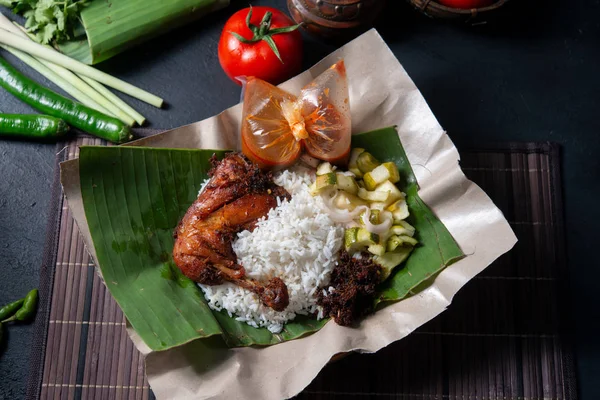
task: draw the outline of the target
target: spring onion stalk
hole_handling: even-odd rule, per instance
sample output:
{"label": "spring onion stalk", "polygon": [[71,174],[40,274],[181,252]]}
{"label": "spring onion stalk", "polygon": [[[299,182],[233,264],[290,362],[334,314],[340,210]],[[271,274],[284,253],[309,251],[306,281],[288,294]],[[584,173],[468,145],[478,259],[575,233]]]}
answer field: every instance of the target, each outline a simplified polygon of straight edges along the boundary
{"label": "spring onion stalk", "polygon": [[[78,89],[90,98],[110,112],[109,116],[114,116],[130,126],[135,125],[135,120],[116,105],[75,74],[63,67],[42,59],[37,58],[39,61],[58,75]],[[24,28],[15,23],[15,26],[21,30],[17,31],[9,30],[23,37],[33,39],[29,36]],[[45,46],[51,51],[55,51],[51,46]]]}
{"label": "spring onion stalk", "polygon": [[110,116],[114,116],[110,112],[90,98],[85,94],[58,75],[35,58],[14,48],[8,46],[0,45],[4,49],[14,55],[39,73],[54,83],[60,88],[83,104],[100,112]]}
{"label": "spring onion stalk", "polygon": [[50,50],[43,46],[28,39],[25,39],[5,29],[0,28],[0,44],[2,44],[16,48],[33,56],[38,57],[59,65],[81,75],[86,76],[138,99],[159,108],[163,105],[164,100],[150,93],[112,76],[87,65],[70,58],[60,53]]}
{"label": "spring onion stalk", "polygon": [[92,79],[82,75],[79,76],[79,77],[110,101],[118,107],[139,124],[140,126],[144,124],[146,120],[146,118],[130,106],[124,101],[108,89],[98,82]]}

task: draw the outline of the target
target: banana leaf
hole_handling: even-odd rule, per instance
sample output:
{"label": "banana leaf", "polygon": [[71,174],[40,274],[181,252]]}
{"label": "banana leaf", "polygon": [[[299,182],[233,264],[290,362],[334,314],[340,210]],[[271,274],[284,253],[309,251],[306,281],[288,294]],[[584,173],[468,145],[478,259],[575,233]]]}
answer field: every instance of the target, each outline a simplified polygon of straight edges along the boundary
{"label": "banana leaf", "polygon": [[230,0],[94,0],[81,11],[80,19],[85,33],[84,37],[60,43],[58,47],[65,54],[87,64],[95,64],[105,60],[135,45],[190,22],[196,20],[205,15],[228,5]]}
{"label": "banana leaf", "polygon": [[[162,350],[181,345],[190,341],[220,334],[229,346],[269,345],[298,338],[318,330],[329,321],[300,316],[286,325],[280,334],[272,334],[266,329],[253,328],[228,316],[225,312],[210,311],[199,288],[179,272],[170,255],[174,242],[172,234],[175,227],[197,195],[200,185],[207,176],[210,157],[214,154],[221,158],[226,152],[210,150],[193,150],[125,147],[82,146],[79,162],[83,203],[97,257],[97,262],[107,286],[133,327],[151,349]],[[403,175],[399,187],[406,193],[411,215],[411,223],[416,227],[419,244],[403,266],[398,267],[381,287],[377,302],[401,300],[445,267],[463,257],[462,252],[446,228],[419,197],[417,182],[394,127],[353,136],[353,145],[365,148],[381,161],[394,161]]]}

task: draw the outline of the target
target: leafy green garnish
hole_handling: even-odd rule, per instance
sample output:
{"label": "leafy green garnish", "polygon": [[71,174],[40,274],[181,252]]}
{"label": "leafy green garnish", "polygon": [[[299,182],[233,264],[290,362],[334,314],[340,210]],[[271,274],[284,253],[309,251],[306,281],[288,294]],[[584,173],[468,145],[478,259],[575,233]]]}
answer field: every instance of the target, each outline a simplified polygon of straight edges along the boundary
{"label": "leafy green garnish", "polygon": [[58,42],[70,39],[75,36],[74,31],[79,24],[78,16],[80,12],[85,6],[89,4],[90,0],[64,0],[60,1],[50,0],[0,0],[0,5],[11,8],[13,12],[23,15],[26,18],[25,27],[29,32],[34,34],[36,41],[45,44],[52,42]]}

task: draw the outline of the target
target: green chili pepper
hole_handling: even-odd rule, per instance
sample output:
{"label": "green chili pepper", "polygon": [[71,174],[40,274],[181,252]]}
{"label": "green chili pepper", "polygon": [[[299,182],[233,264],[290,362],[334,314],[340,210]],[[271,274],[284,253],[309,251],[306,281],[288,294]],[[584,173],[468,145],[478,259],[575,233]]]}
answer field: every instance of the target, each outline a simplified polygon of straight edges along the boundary
{"label": "green chili pepper", "polygon": [[25,298],[22,306],[14,315],[16,320],[20,321],[24,321],[29,320],[35,315],[37,307],[38,295],[38,289],[33,289],[27,294]]}
{"label": "green chili pepper", "polygon": [[[13,316],[0,322],[23,321],[27,321],[31,319],[35,314],[37,307],[38,293],[37,289],[32,289],[23,300],[19,300],[21,308],[17,308],[17,312],[12,311]],[[9,306],[13,306],[17,302],[9,304]]]}
{"label": "green chili pepper", "polygon": [[22,306],[24,302],[24,298],[19,300],[15,301],[4,306],[4,307],[0,308],[0,322],[3,321],[8,318],[13,316]]}
{"label": "green chili pepper", "polygon": [[[86,132],[116,143],[123,143],[133,138],[130,128],[121,121],[80,104],[41,86],[32,80],[24,76],[0,57],[0,86],[13,95],[44,114],[61,119],[70,125]],[[6,3],[6,1],[0,1],[0,3]]]}

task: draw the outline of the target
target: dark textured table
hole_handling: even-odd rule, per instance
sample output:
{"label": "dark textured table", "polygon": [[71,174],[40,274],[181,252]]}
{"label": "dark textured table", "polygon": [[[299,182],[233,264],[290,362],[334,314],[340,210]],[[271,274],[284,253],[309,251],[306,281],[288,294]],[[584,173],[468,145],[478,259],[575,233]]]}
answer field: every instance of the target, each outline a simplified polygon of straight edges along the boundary
{"label": "dark textured table", "polygon": [[[380,32],[422,92],[436,115],[460,150],[503,141],[555,141],[563,146],[563,180],[571,295],[561,301],[570,301],[570,338],[575,343],[580,394],[583,400],[600,398],[600,340],[600,313],[596,299],[600,277],[600,264],[597,259],[600,186],[600,119],[598,112],[600,49],[600,3],[596,0],[563,1],[553,0],[541,1],[514,0],[512,5],[513,17],[501,24],[467,28],[432,21],[418,15],[400,0],[392,0],[377,26]],[[132,102],[151,122],[153,127],[170,128],[209,117],[238,102],[240,91],[221,71],[216,54],[220,30],[228,15],[246,4],[235,0],[230,8],[136,48],[100,65],[103,70],[164,97],[170,105],[164,111]],[[53,170],[55,145],[0,140],[0,305],[21,296],[38,283]],[[12,326],[0,351],[0,399],[18,399],[24,396],[29,365],[31,326]],[[308,39],[304,66],[309,66],[336,48]],[[33,111],[0,89],[0,111],[29,113]],[[252,1],[252,3],[285,7],[285,0]],[[38,81],[40,76],[21,68]],[[13,63],[15,58],[0,53]]]}

